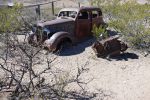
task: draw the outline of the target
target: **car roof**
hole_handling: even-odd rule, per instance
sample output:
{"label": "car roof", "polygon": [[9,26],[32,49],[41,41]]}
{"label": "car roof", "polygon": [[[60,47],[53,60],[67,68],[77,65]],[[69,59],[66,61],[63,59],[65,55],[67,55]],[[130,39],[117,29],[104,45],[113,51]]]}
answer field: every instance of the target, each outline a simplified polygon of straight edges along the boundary
{"label": "car roof", "polygon": [[99,10],[97,11],[101,10],[101,9],[97,7],[80,7],[80,10],[89,10],[87,11]]}
{"label": "car roof", "polygon": [[78,12],[79,10],[79,8],[64,8],[60,10],[60,12],[63,11],[74,11]]}
{"label": "car roof", "polygon": [[96,11],[101,11],[101,9],[97,7],[82,7],[78,8],[64,8],[60,10],[60,12],[63,11],[74,11],[78,12],[84,10],[89,11],[98,10]]}

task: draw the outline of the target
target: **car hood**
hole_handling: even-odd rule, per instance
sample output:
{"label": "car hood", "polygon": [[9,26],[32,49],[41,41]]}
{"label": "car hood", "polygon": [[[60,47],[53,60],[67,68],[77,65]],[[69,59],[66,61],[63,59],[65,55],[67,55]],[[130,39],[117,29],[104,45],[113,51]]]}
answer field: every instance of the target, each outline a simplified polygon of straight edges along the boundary
{"label": "car hood", "polygon": [[52,25],[64,23],[69,22],[74,22],[74,20],[70,19],[56,19],[54,20],[42,22],[37,23],[37,26],[41,26],[42,27]]}

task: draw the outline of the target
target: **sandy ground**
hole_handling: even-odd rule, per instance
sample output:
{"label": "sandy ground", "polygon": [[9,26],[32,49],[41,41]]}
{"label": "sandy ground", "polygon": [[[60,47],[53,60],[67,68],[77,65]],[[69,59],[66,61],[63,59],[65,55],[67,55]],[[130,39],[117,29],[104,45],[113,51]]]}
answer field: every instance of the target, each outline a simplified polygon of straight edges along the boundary
{"label": "sandy ground", "polygon": [[[86,41],[79,44],[78,45],[68,49],[66,49],[62,52],[60,54],[56,60],[53,64],[53,68],[59,70],[59,69],[64,71],[69,72],[69,75],[73,75],[77,72],[77,68],[83,66],[86,64],[88,65],[84,66],[89,69],[88,71],[81,76],[81,79],[85,82],[89,82],[87,81],[92,80],[88,84],[83,86],[87,91],[91,92],[95,92],[99,95],[95,98],[91,100],[150,100],[150,94],[149,96],[150,90],[150,56],[144,57],[143,54],[133,50],[129,49],[123,54],[120,55],[120,56],[108,59],[98,58],[95,55],[92,49],[91,50],[91,45],[94,39],[90,39]],[[44,69],[44,65],[36,68],[34,69],[40,70]],[[72,90],[73,89],[77,89],[76,85],[71,85]],[[49,56],[51,55],[50,53]],[[55,56],[57,55],[52,55]]]}
{"label": "sandy ground", "polygon": [[[150,90],[150,54],[146,57],[144,57],[143,52],[139,52],[131,49],[129,48],[125,53],[113,58],[108,59],[98,58],[95,55],[95,54],[92,49],[91,46],[94,41],[94,39],[89,39],[87,40],[82,42],[72,47],[65,49],[61,52],[59,56],[49,53],[49,54],[45,56],[42,56],[41,59],[46,59],[46,56],[50,58],[57,57],[57,59],[51,64],[53,69],[57,71],[60,70],[64,72],[70,73],[68,74],[68,78],[72,76],[76,75],[78,67],[81,68],[81,66],[87,65],[84,67],[88,69],[88,71],[86,72],[80,77],[83,82],[87,82],[90,81],[87,85],[83,85],[83,86],[87,91],[93,93],[91,92],[97,93],[97,97],[92,99],[93,100],[150,100],[150,94],[149,96]],[[33,68],[37,71],[42,71],[47,65],[42,61],[44,63],[42,63],[38,65]],[[51,82],[51,79],[48,73],[43,76],[45,77],[47,82]],[[72,84],[68,87],[74,90],[78,90],[78,87],[74,84]],[[1,98],[0,100],[7,100],[0,97]],[[22,40],[22,36],[19,36],[20,39]],[[43,52],[47,52],[44,49]]]}
{"label": "sandy ground", "polygon": [[[62,55],[56,60],[58,60],[56,65],[54,65],[54,66],[70,71],[71,73],[75,73],[74,72],[78,66],[83,66],[86,62],[90,63],[85,67],[89,68],[89,71],[82,77],[84,81],[89,81],[87,80],[93,79],[88,85],[87,83],[87,88],[89,91],[93,91],[102,90],[106,91],[106,96],[108,92],[108,96],[103,100],[150,100],[150,94],[149,96],[150,90],[150,57],[145,57],[140,53],[136,52],[132,50],[128,50],[126,53],[119,56],[115,58],[111,58],[110,60],[100,58],[96,58],[90,46],[91,40],[87,41],[78,45],[73,48],[68,49],[62,53]],[[100,100],[100,98],[97,98],[97,100]]]}
{"label": "sandy ground", "polygon": [[[52,54],[45,55],[50,58],[57,57],[57,59],[52,63],[53,69],[57,70],[61,70],[65,72],[68,72],[70,77],[71,76],[76,75],[78,67],[85,66],[83,65],[88,64],[84,67],[88,69],[88,71],[86,72],[80,77],[82,81],[86,82],[90,81],[87,85],[83,85],[83,86],[88,92],[92,92],[97,93],[97,97],[92,100],[150,100],[150,94],[149,96],[150,90],[150,54],[146,57],[144,57],[142,52],[139,52],[129,49],[123,54],[119,56],[112,58],[109,59],[97,58],[91,47],[91,46],[94,41],[94,39],[90,39],[80,43],[75,46],[68,48],[61,52],[59,56]],[[34,68],[38,71],[42,71],[46,66],[46,65],[43,60],[43,63],[40,64]],[[74,84],[68,87],[74,90],[78,90],[78,87]],[[50,81],[50,77],[48,72],[45,76],[46,77],[46,81]],[[42,55],[41,59],[45,59],[47,57],[43,56]],[[0,100],[7,100],[5,99],[4,99],[0,98]],[[19,36],[20,39],[23,36]],[[42,51],[45,52],[45,50]]]}
{"label": "sandy ground", "polygon": [[[84,41],[72,47],[65,49],[61,52],[59,56],[52,54],[50,54],[46,55],[50,58],[57,57],[57,59],[52,63],[53,69],[57,71],[60,70],[69,73],[69,77],[76,75],[78,67],[85,66],[83,65],[87,64],[85,67],[89,70],[86,72],[80,77],[83,82],[87,82],[90,81],[87,85],[83,85],[83,86],[87,91],[93,93],[91,92],[97,93],[97,97],[92,99],[93,100],[150,100],[150,94],[149,96],[150,90],[150,54],[146,57],[144,57],[143,52],[139,52],[134,50],[128,49],[125,53],[113,58],[108,59],[98,58],[95,55],[95,54],[92,49],[91,46],[94,41],[94,39],[91,39]],[[46,65],[43,60],[42,63],[37,66],[33,68],[38,71],[42,71],[46,66]],[[44,75],[46,79],[47,82],[51,81],[51,79],[48,72],[48,74]],[[78,89],[78,87],[74,84],[73,84],[68,87],[74,90]],[[42,55],[41,59],[46,59],[46,57]],[[20,39],[23,40],[21,35],[19,37]],[[0,96],[0,100],[5,100],[7,99],[2,99]],[[42,51],[45,52],[45,50]]]}

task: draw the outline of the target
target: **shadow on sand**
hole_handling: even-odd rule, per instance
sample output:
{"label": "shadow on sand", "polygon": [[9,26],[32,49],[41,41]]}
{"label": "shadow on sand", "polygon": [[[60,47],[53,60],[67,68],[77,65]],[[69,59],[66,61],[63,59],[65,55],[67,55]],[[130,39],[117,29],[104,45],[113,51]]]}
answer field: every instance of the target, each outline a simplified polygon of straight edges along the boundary
{"label": "shadow on sand", "polygon": [[[83,41],[74,46],[67,48],[65,48],[58,53],[59,56],[69,56],[79,54],[85,51],[85,49],[93,44],[96,40],[94,37],[89,37],[91,38],[86,39]],[[117,61],[119,60],[123,60],[128,61],[128,59],[137,59],[140,57],[134,53],[130,53],[126,52],[128,53],[124,53],[114,57],[109,57],[108,60],[110,60],[110,61],[114,59]],[[107,30],[107,31],[109,34],[109,36],[114,36],[119,34],[115,31]]]}
{"label": "shadow on sand", "polygon": [[[85,51],[86,47],[88,47],[92,45],[96,40],[94,37],[91,37],[85,40],[80,43],[79,43],[76,45],[72,47],[63,49],[60,53],[59,51],[59,56],[69,56],[79,54]],[[119,34],[115,31],[107,30],[107,31],[111,37],[112,36]]]}
{"label": "shadow on sand", "polygon": [[109,36],[113,36],[118,35],[118,32],[110,30],[107,30],[107,31],[109,34]]}
{"label": "shadow on sand", "polygon": [[128,59],[138,59],[139,57],[137,54],[133,53],[132,53],[126,52],[128,53],[123,53],[117,56],[107,58],[109,59],[107,60],[111,60],[110,61],[114,59],[117,61],[122,60],[128,61]]}
{"label": "shadow on sand", "polygon": [[59,52],[59,56],[69,56],[79,54],[85,51],[85,49],[93,44],[95,40],[93,37],[89,37],[91,38],[85,40],[80,43],[79,43],[76,45],[69,48],[65,48],[61,51]]}

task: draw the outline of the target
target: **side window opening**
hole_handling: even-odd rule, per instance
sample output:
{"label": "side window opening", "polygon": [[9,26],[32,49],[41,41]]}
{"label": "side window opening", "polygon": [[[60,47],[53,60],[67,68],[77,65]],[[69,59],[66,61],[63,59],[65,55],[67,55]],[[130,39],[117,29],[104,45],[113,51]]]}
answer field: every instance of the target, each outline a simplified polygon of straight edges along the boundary
{"label": "side window opening", "polygon": [[78,18],[79,19],[88,19],[89,17],[89,15],[87,11],[82,11],[84,12],[80,12]]}
{"label": "side window opening", "polygon": [[102,16],[102,12],[100,11],[92,11],[92,18],[97,18],[98,16]]}
{"label": "side window opening", "polygon": [[99,16],[97,11],[92,11],[92,18],[97,18]]}

